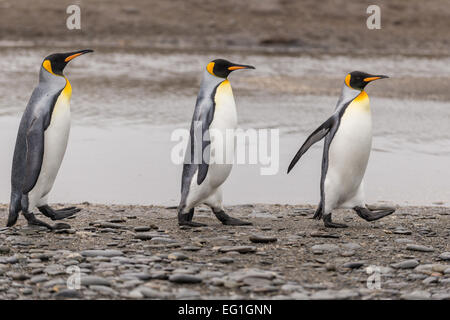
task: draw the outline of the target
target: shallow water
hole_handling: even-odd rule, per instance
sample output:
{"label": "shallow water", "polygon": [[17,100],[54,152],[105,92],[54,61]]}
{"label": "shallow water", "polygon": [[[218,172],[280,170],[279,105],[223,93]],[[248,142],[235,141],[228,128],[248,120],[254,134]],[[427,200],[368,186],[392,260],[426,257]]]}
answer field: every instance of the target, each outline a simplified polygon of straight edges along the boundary
{"label": "shallow water", "polygon": [[[394,85],[403,84],[402,90],[388,84],[375,83],[367,90],[371,98],[374,127],[373,150],[365,178],[367,201],[422,205],[450,203],[450,102],[445,98],[418,94],[417,83],[431,77],[448,81],[450,77],[450,58],[417,58],[395,57],[369,58],[286,56],[243,54],[230,54],[225,57],[233,61],[255,65],[257,70],[237,72],[230,77],[237,104],[239,121],[241,128],[280,128],[280,166],[278,175],[261,177],[259,165],[236,165],[224,188],[225,204],[260,202],[271,203],[316,203],[319,198],[321,143],[314,147],[307,153],[290,175],[285,174],[288,163],[306,137],[331,114],[337,100],[343,76],[347,72],[356,69],[391,75]],[[178,128],[188,128],[196,97],[203,67],[207,61],[218,56],[213,54],[165,52],[97,50],[94,54],[84,56],[70,63],[65,72],[73,87],[72,106],[73,124],[67,152],[50,199],[53,202],[80,202],[153,204],[176,205],[179,198],[181,166],[172,163],[170,157],[171,149],[176,143],[170,140],[171,133]],[[0,202],[9,202],[9,179],[14,143],[20,116],[36,83],[40,63],[48,51],[40,49],[9,48],[0,50],[0,65],[3,75],[0,79],[0,124],[2,131],[0,142],[3,152],[0,158]],[[415,94],[410,95],[405,88],[409,83]]]}

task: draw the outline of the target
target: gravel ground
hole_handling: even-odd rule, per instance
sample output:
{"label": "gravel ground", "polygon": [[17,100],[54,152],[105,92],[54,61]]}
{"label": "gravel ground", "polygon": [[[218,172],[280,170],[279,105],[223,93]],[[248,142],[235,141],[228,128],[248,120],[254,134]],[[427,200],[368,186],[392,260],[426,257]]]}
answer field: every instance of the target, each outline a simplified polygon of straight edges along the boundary
{"label": "gravel ground", "polygon": [[[321,222],[310,219],[313,210],[312,206],[258,205],[244,205],[227,208],[231,215],[251,220],[255,225],[247,227],[228,227],[220,225],[207,208],[198,208],[194,220],[209,223],[208,227],[194,229],[177,227],[175,210],[153,206],[109,206],[84,203],[78,206],[84,209],[74,218],[66,221],[73,228],[52,232],[26,226],[23,217],[15,228],[0,228],[0,299],[65,299],[70,298],[93,299],[343,299],[450,299],[450,249],[448,240],[450,235],[450,208],[438,207],[402,207],[393,215],[377,222],[367,223],[350,211],[335,212],[335,220],[348,223],[349,229],[325,230]],[[71,270],[79,270],[81,277],[81,289],[67,289],[67,283]],[[2,225],[6,217],[7,207],[2,205]]]}

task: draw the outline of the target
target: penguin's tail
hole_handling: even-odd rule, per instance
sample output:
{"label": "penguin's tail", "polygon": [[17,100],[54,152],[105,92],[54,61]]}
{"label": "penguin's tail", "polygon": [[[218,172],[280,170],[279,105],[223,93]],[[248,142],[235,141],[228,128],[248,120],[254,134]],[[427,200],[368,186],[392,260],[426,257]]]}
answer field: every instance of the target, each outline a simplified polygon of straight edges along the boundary
{"label": "penguin's tail", "polygon": [[10,227],[14,225],[17,221],[19,214],[21,210],[21,195],[14,192],[13,192],[11,196],[11,199],[9,209],[9,214],[7,223],[7,227]]}

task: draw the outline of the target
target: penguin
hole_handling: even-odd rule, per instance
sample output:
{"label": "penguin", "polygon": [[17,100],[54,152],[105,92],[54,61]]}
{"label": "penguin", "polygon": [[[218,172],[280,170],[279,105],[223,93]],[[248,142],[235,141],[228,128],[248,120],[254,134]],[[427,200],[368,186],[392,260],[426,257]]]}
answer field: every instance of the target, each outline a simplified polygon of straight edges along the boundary
{"label": "penguin", "polygon": [[[217,59],[208,63],[205,69],[196,103],[190,129],[190,140],[186,151],[182,174],[181,191],[181,199],[178,208],[178,222],[180,226],[200,227],[206,225],[192,221],[195,207],[201,204],[205,204],[210,207],[217,218],[222,224],[238,226],[245,225],[251,225],[251,223],[231,217],[225,213],[222,203],[222,191],[221,187],[230,174],[233,165],[226,161],[213,161],[219,149],[228,155],[234,155],[235,137],[227,135],[226,131],[230,129],[234,130],[237,126],[237,120],[236,107],[230,83],[227,78],[232,71],[243,69],[256,69],[252,66],[233,63],[223,59]],[[214,137],[213,132],[219,133],[220,137]]]}
{"label": "penguin", "polygon": [[364,89],[369,82],[389,77],[384,75],[373,75],[359,71],[355,71],[346,75],[341,94],[333,115],[318,127],[306,140],[292,160],[288,168],[288,174],[305,152],[315,143],[325,138],[322,161],[322,168],[320,184],[320,202],[313,218],[323,220],[325,227],[334,228],[344,228],[348,225],[332,222],[331,216],[334,209],[341,208],[353,209],[359,216],[367,221],[377,220],[393,213],[395,209],[389,208],[369,209],[366,205],[364,199],[363,179],[370,155],[372,140],[372,124],[369,98]]}
{"label": "penguin", "polygon": [[71,207],[58,210],[52,209],[47,202],[48,195],[52,188],[65,153],[70,129],[70,102],[72,90],[69,80],[64,76],[63,71],[66,65],[74,58],[93,51],[89,49],[66,53],[57,53],[47,56],[40,65],[39,82],[33,92],[20,122],[13,158],[11,178],[11,196],[7,226],[11,228],[17,221],[20,210],[30,225],[42,226],[52,230],[54,227],[36,218],[32,211],[36,208],[44,215],[53,220],[60,220],[73,215],[82,209]]}

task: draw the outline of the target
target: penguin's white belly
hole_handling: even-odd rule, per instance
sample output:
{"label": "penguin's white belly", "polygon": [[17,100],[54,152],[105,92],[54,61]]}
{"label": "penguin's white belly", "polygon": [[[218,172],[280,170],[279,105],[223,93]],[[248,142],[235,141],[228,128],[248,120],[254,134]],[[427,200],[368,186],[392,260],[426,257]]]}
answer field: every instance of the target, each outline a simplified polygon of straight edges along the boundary
{"label": "penguin's white belly", "polygon": [[234,131],[237,126],[237,119],[235,102],[229,82],[226,79],[216,90],[215,102],[216,102],[213,120],[210,125],[210,162],[207,174],[203,182],[197,186],[197,176],[198,172],[196,172],[191,181],[188,195],[186,203],[188,208],[195,206],[213,196],[219,190],[221,185],[225,182],[231,172],[235,149],[235,140]]}
{"label": "penguin's white belly", "polygon": [[234,131],[237,126],[237,120],[236,107],[231,87],[227,79],[217,89],[215,99],[216,105],[213,120],[210,126],[211,143],[210,148],[211,152],[210,163],[206,179],[211,188],[216,188],[222,184],[228,177],[231,171],[234,159],[235,149],[235,136]]}
{"label": "penguin's white belly", "polygon": [[65,153],[67,145],[70,129],[70,102],[66,99],[60,97],[57,101],[54,108],[49,126],[44,133],[44,154],[40,173],[35,186],[30,193],[30,205],[32,205],[31,200],[34,200],[36,206],[46,204],[38,201],[43,198],[49,193],[52,188]]}
{"label": "penguin's white belly", "polygon": [[371,149],[372,137],[372,123],[368,96],[366,95],[357,99],[349,105],[342,118],[338,129],[331,143],[329,150],[329,162],[328,169],[325,181],[325,202],[334,207],[351,207],[363,204],[364,200],[363,197],[362,182],[368,162]]}

